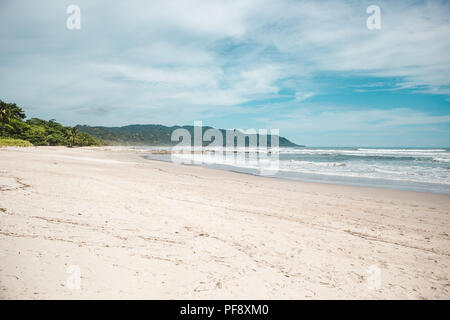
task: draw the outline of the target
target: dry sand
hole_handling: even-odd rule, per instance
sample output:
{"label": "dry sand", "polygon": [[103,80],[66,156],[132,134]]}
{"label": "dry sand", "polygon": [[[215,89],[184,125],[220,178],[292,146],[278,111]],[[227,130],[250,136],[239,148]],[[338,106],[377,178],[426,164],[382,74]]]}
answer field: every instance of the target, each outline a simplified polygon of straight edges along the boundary
{"label": "dry sand", "polygon": [[[181,299],[187,298],[316,299],[338,298],[389,299],[450,298],[450,196],[413,192],[296,182],[146,160],[137,153],[120,149],[79,149],[42,147],[38,148],[0,148],[0,299],[94,298]],[[77,266],[81,272],[80,289],[69,288],[76,274],[70,274],[71,266]]]}

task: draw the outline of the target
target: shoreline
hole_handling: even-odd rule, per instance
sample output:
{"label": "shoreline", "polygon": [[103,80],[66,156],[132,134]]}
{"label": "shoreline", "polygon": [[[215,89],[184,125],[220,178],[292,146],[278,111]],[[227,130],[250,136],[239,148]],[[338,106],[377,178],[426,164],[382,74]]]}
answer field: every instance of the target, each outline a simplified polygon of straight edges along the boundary
{"label": "shoreline", "polygon": [[[143,158],[141,153],[112,147],[89,148],[31,147],[29,148],[0,148],[0,299],[152,298],[157,299],[333,299],[337,298],[386,299],[448,299],[450,270],[450,195],[299,181],[250,175],[192,165],[184,166]],[[67,268],[73,265],[79,266],[81,271],[81,290],[67,289]],[[380,271],[380,287],[373,281],[373,269]]]}
{"label": "shoreline", "polygon": [[[337,186],[348,186],[373,188],[428,193],[446,195],[450,195],[450,190],[445,184],[435,183],[428,183],[405,180],[390,180],[379,178],[356,177],[342,176],[330,174],[304,173],[300,173],[283,170],[279,170],[275,175],[262,175],[258,174],[258,169],[242,167],[241,166],[209,163],[192,163],[190,164],[182,164],[188,166],[193,166],[224,171],[244,174],[254,176],[263,177],[308,183],[312,183],[327,184]],[[170,155],[170,150],[163,153],[156,151],[142,156],[142,158],[151,161],[159,161],[169,163],[173,162],[164,156]]]}
{"label": "shoreline", "polygon": [[[322,182],[315,181],[311,181],[287,177],[273,176],[266,176],[260,175],[256,173],[234,170],[232,168],[239,168],[241,167],[227,166],[223,165],[223,167],[230,167],[231,169],[224,168],[223,169],[218,166],[214,165],[192,164],[179,164],[187,167],[197,167],[202,168],[208,170],[215,170],[229,172],[249,176],[256,177],[279,180],[284,181],[290,181],[307,184],[328,185],[338,188],[341,187],[367,188],[370,189],[379,189],[389,191],[403,191],[412,193],[427,194],[446,195],[450,195],[450,193],[416,190],[404,188],[404,189],[393,187],[383,186],[363,185],[348,183],[344,183],[321,181]],[[147,161],[153,161],[165,163],[173,163],[170,161],[162,160],[145,158],[145,156],[141,156]]]}

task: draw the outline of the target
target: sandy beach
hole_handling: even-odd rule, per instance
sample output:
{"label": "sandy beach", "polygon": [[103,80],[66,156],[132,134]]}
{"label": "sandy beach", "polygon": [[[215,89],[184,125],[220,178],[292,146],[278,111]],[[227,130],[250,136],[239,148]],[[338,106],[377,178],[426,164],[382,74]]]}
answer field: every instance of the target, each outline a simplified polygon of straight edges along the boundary
{"label": "sandy beach", "polygon": [[[298,182],[148,160],[142,158],[142,154],[120,148],[10,147],[0,149],[0,299],[76,299],[80,298],[193,299],[442,299],[450,299],[450,195]],[[80,289],[67,287],[74,267],[81,272]]]}

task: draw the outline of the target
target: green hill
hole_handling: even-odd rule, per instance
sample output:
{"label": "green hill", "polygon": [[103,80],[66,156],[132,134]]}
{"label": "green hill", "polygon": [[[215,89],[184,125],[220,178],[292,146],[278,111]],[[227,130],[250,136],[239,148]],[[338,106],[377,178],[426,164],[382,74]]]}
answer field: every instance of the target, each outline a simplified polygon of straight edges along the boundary
{"label": "green hill", "polygon": [[[93,136],[100,140],[103,144],[116,145],[141,145],[164,146],[172,146],[178,144],[178,142],[171,142],[171,136],[173,131],[180,128],[184,128],[190,132],[192,140],[194,136],[194,126],[175,126],[169,127],[161,125],[150,125],[131,125],[120,127],[109,127],[93,126],[79,125],[75,127],[80,131]],[[283,137],[279,137],[279,147],[302,147],[294,143]],[[226,133],[224,129],[220,129],[225,141]],[[203,127],[203,132],[209,129],[213,129],[210,127]],[[270,134],[267,139],[270,147]],[[207,145],[211,142],[204,142],[204,145]],[[248,145],[248,138],[245,144]]]}

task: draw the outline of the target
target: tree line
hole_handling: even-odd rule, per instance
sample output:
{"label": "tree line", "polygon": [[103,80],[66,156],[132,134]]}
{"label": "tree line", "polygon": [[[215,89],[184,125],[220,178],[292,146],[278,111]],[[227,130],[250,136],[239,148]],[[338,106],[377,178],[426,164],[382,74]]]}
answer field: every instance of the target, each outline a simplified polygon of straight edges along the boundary
{"label": "tree line", "polygon": [[22,108],[13,103],[6,103],[0,99],[0,139],[18,139],[27,141],[36,146],[66,146],[70,147],[77,146],[86,146],[101,145],[100,141],[87,133],[79,132],[77,128],[62,125],[53,119],[48,121],[37,118],[26,119],[26,115]]}

